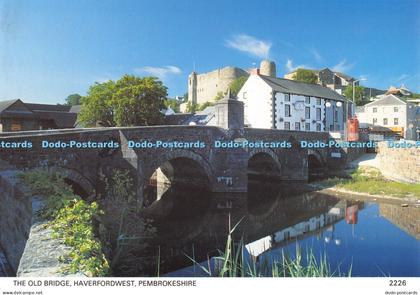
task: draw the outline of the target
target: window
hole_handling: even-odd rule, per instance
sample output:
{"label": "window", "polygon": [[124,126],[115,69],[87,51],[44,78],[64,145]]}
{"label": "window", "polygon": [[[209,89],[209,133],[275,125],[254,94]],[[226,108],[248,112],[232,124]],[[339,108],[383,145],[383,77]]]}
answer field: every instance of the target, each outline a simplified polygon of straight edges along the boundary
{"label": "window", "polygon": [[316,105],[321,105],[321,98],[316,98]]}
{"label": "window", "polygon": [[290,102],[290,94],[284,94],[285,102]]}
{"label": "window", "polygon": [[399,110],[399,108],[398,107],[394,107],[394,112],[398,112]]}
{"label": "window", "polygon": [[334,125],[332,123],[330,126],[330,131],[334,131]]}
{"label": "window", "polygon": [[11,124],[11,129],[9,130],[14,131],[20,131],[22,130],[22,126],[20,121],[18,120],[12,119]]}
{"label": "window", "polygon": [[305,117],[306,119],[310,119],[310,107],[305,107]]}
{"label": "window", "polygon": [[290,130],[290,122],[284,122],[284,129],[286,130]]}
{"label": "window", "polygon": [[291,115],[290,109],[290,105],[288,104],[286,104],[285,107],[285,115],[286,117],[290,117]]}
{"label": "window", "polygon": [[316,131],[320,132],[321,130],[321,125],[322,124],[318,123],[316,125]]}
{"label": "window", "polygon": [[338,122],[338,110],[334,110],[334,122]]}
{"label": "window", "polygon": [[295,130],[300,131],[300,122],[295,122]]}
{"label": "window", "polygon": [[322,109],[318,108],[316,110],[316,120],[321,120],[321,110]]}
{"label": "window", "polygon": [[373,108],[373,113],[377,113],[377,108]]}
{"label": "window", "polygon": [[305,102],[306,104],[310,104],[310,97],[309,96],[305,96]]}
{"label": "window", "polygon": [[372,124],[375,125],[377,124],[377,118],[373,118],[373,120]]}
{"label": "window", "polygon": [[305,123],[305,129],[306,131],[310,131],[310,123]]}
{"label": "window", "polygon": [[385,118],[383,120],[383,125],[388,125],[388,120],[389,119]]}
{"label": "window", "polygon": [[394,125],[398,125],[398,118],[394,118]]}
{"label": "window", "polygon": [[243,92],[243,98],[244,100],[247,99],[247,92]]}

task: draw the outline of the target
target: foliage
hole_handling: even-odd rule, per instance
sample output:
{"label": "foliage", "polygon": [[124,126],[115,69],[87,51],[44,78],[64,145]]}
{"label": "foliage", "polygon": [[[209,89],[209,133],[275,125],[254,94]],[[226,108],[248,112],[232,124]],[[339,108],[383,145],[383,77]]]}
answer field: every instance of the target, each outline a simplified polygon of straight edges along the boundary
{"label": "foliage", "polygon": [[[364,87],[362,86],[355,86],[355,101],[356,105],[360,106],[365,104],[368,101],[364,101]],[[353,87],[352,85],[348,85],[345,89],[343,94],[344,94],[345,97],[352,101],[353,101]]]}
{"label": "foliage", "polygon": [[101,236],[103,243],[110,245],[110,262],[112,270],[119,275],[130,276],[136,276],[143,271],[143,267],[148,259],[143,257],[142,253],[148,246],[147,240],[154,236],[156,230],[151,225],[149,220],[143,218],[139,213],[142,205],[136,197],[133,181],[128,171],[124,170],[114,169],[111,178],[102,177],[105,184],[105,196],[101,201],[101,207],[106,213],[101,219],[106,229],[105,234]]}
{"label": "foliage", "polygon": [[195,103],[190,102],[192,101],[188,101],[186,107],[186,112],[189,113],[195,113],[197,110],[197,104]]}
{"label": "foliage", "polygon": [[64,177],[59,173],[41,169],[39,170],[27,171],[18,175],[19,179],[22,183],[30,188],[32,194],[45,196],[45,204],[44,208],[40,213],[43,218],[48,219],[54,218],[57,211],[70,204],[71,201],[80,199],[79,197],[73,194],[72,188],[64,182]]}
{"label": "foliage", "polygon": [[217,93],[214,100],[217,101],[221,100],[226,95],[227,94],[221,91],[217,92]]}
{"label": "foliage", "polygon": [[62,270],[72,273],[82,272],[88,276],[106,276],[109,272],[109,265],[107,260],[102,252],[102,247],[100,242],[95,238],[92,224],[92,220],[101,213],[96,202],[89,204],[82,200],[74,200],[68,205],[60,209],[50,223],[50,225],[54,233],[53,237],[63,240],[65,244],[71,247],[68,256],[62,257],[62,261],[68,263]]}
{"label": "foliage", "polygon": [[98,124],[105,126],[144,126],[161,124],[163,119],[163,114],[159,111],[164,108],[164,104],[167,94],[167,89],[160,80],[154,77],[145,77],[141,78],[130,75],[124,75],[121,79],[114,81],[110,80],[103,83],[96,83],[90,87],[87,96],[82,98],[82,106],[79,121],[88,126],[94,126]]}
{"label": "foliage", "polygon": [[106,276],[109,272],[109,265],[102,251],[101,243],[95,237],[93,227],[93,220],[102,213],[95,202],[89,204],[83,200],[78,196],[74,195],[70,186],[65,183],[63,176],[56,172],[52,172],[45,170],[37,170],[21,173],[19,176],[20,181],[24,184],[29,187],[32,193],[44,196],[45,200],[45,204],[44,209],[40,212],[42,217],[50,220],[47,226],[53,230],[53,237],[61,239],[66,245],[70,247],[70,251],[67,257],[62,257],[60,261],[68,263],[61,271],[72,273],[82,272],[89,276]]}
{"label": "foliage", "polygon": [[164,102],[166,108],[171,107],[171,109],[178,113],[179,111],[180,113],[180,106],[181,102],[175,99],[166,99]]}
{"label": "foliage", "polygon": [[270,266],[270,262],[263,260],[259,262],[253,259],[250,261],[245,259],[243,238],[239,241],[235,241],[232,236],[237,224],[228,234],[225,250],[220,252],[219,256],[215,257],[216,263],[216,268],[213,272],[210,267],[205,267],[198,264],[193,258],[188,257],[209,276],[228,277],[266,277],[270,276],[275,277],[322,277],[345,276],[343,275],[351,276],[351,266],[347,273],[341,273],[340,268],[332,272],[327,257],[324,253],[318,260],[315,256],[312,250],[306,250],[306,255],[304,256],[301,249],[297,243],[294,258],[283,252],[281,261],[273,261]]}
{"label": "foliage", "polygon": [[66,102],[65,105],[72,106],[78,105],[82,103],[81,102],[82,96],[78,94],[71,94],[66,98]]}
{"label": "foliage", "polygon": [[198,104],[197,106],[197,110],[199,111],[203,111],[206,108],[210,106],[212,106],[215,104],[209,101],[202,104]]}
{"label": "foliage", "polygon": [[293,80],[305,82],[315,84],[317,84],[318,80],[318,78],[316,74],[312,71],[307,69],[297,69],[296,73],[293,76]]}
{"label": "foliage", "polygon": [[186,102],[188,101],[188,92],[186,92],[183,96],[183,100],[181,101]]}
{"label": "foliage", "polygon": [[249,78],[246,76],[242,76],[237,78],[231,82],[229,87],[231,91],[231,93],[233,97],[237,97],[238,94],[240,90],[243,86],[247,80]]}

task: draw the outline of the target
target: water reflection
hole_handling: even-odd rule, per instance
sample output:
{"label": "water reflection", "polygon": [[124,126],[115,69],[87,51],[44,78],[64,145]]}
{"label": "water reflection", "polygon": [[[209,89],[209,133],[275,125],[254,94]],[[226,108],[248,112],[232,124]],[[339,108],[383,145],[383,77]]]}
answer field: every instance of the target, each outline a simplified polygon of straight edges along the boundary
{"label": "water reflection", "polygon": [[[218,249],[224,249],[227,235],[229,231],[229,222],[232,226],[240,221],[234,235],[237,239],[243,238],[250,258],[257,260],[264,259],[270,261],[280,258],[282,251],[294,252],[297,242],[301,247],[312,249],[316,254],[326,252],[332,268],[339,267],[344,270],[353,267],[353,276],[420,276],[420,252],[419,231],[420,209],[412,207],[403,208],[399,205],[367,203],[300,191],[289,185],[284,187],[263,183],[251,183],[248,194],[213,194],[203,191],[191,191],[181,187],[173,187],[165,192],[160,199],[142,213],[154,220],[153,224],[156,229],[156,238],[150,245],[155,251],[161,274],[166,274],[179,276],[188,275],[193,276],[203,274],[197,267],[192,267],[191,257],[196,261],[206,261],[213,256],[218,254]],[[157,264],[149,266],[143,275],[156,275]]]}

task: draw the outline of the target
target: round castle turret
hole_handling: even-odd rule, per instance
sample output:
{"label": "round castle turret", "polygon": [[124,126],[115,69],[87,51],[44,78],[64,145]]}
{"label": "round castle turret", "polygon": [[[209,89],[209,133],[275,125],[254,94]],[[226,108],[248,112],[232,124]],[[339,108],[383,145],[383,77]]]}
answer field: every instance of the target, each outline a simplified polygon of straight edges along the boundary
{"label": "round castle turret", "polygon": [[260,64],[260,74],[263,75],[267,76],[276,77],[276,66],[274,62],[272,61],[267,60],[263,60]]}

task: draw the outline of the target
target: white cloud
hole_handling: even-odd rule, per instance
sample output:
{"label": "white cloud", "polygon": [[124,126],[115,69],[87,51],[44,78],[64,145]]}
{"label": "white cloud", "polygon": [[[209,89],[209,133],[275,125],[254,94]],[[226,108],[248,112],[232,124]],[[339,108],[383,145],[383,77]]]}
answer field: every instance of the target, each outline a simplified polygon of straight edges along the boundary
{"label": "white cloud", "polygon": [[411,76],[407,74],[403,74],[399,76],[396,80],[398,82],[405,80],[406,80]]}
{"label": "white cloud", "polygon": [[303,68],[307,69],[311,67],[308,66],[303,64],[294,66],[293,64],[293,60],[291,59],[287,59],[286,65],[285,66],[289,72],[295,71],[296,69]]}
{"label": "white cloud", "polygon": [[260,40],[252,36],[244,34],[240,34],[232,37],[232,39],[226,41],[226,46],[235,49],[249,54],[256,57],[263,58],[268,58],[270,53],[271,46],[272,46],[271,42]]}
{"label": "white cloud", "polygon": [[346,59],[343,59],[337,64],[332,67],[332,70],[338,72],[342,72],[344,73],[350,70],[354,67],[354,65],[353,63],[349,64]]}
{"label": "white cloud", "polygon": [[161,79],[165,79],[168,75],[173,74],[180,74],[182,73],[181,69],[175,66],[169,65],[171,66],[157,67],[147,66],[139,68],[133,70],[137,73],[146,73],[157,77]]}
{"label": "white cloud", "polygon": [[310,51],[311,53],[314,57],[316,61],[316,62],[321,63],[325,60],[323,58],[316,49],[311,49]]}

